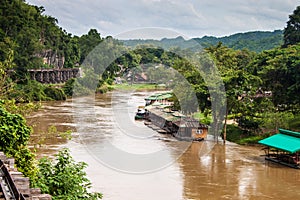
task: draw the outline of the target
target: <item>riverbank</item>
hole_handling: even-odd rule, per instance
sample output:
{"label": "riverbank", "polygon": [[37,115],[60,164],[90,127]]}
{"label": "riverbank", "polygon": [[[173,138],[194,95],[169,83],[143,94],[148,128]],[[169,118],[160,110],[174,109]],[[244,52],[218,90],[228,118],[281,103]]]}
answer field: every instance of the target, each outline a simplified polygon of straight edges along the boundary
{"label": "riverbank", "polygon": [[[241,129],[238,125],[236,121],[237,120],[229,119],[231,120],[227,120],[227,131],[226,140],[240,145],[250,145],[248,146],[259,145],[258,142],[259,141],[271,135],[268,133],[258,135],[251,132],[250,131]],[[201,112],[197,112],[193,114],[193,117],[200,120],[200,122],[208,125],[210,124],[212,120],[211,115],[205,114]]]}
{"label": "riverbank", "polygon": [[112,85],[113,90],[114,89],[123,90],[127,90],[142,91],[146,91],[161,90],[165,90],[166,88],[167,87],[163,84],[159,84],[145,83],[137,83],[131,84],[125,83],[127,84],[116,84]]}
{"label": "riverbank", "polygon": [[231,142],[241,145],[251,145],[251,146],[255,145],[259,145],[258,142],[258,141],[263,139],[269,136],[269,134],[265,134],[257,135],[251,133],[251,132],[244,130],[243,130],[236,125],[234,124],[227,124],[227,132],[226,139]]}

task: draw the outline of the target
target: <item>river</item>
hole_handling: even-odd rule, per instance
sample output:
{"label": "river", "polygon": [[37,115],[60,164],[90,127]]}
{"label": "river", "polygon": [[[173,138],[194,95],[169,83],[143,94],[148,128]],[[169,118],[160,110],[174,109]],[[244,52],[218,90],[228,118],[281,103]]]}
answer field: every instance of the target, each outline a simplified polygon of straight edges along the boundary
{"label": "river", "polygon": [[[145,125],[140,121],[134,121],[134,113],[138,105],[143,105],[145,97],[151,94],[150,92],[125,91],[115,91],[110,93],[88,97],[80,97],[61,102],[45,102],[40,110],[30,116],[28,120],[34,127],[34,133],[32,137],[32,142],[37,148],[38,157],[51,156],[61,148],[68,147],[76,161],[84,161],[89,165],[86,171],[93,185],[93,190],[101,192],[106,200],[159,200],[226,199],[300,199],[300,171],[264,161],[263,152],[259,147],[240,146],[229,142],[224,145],[209,138],[202,142],[189,142],[179,141],[167,135],[160,134]],[[55,134],[45,134],[50,125],[55,125],[58,131],[72,130],[72,139],[68,140]]]}

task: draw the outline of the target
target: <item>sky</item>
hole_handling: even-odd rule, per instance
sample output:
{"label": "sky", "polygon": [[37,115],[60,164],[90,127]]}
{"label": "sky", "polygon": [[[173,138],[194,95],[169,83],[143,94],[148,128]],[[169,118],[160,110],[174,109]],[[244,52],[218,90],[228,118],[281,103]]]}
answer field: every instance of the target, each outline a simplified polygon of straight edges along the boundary
{"label": "sky", "polygon": [[300,4],[299,0],[25,0],[30,4],[44,7],[46,9],[45,14],[50,15],[58,19],[59,25],[68,32],[79,36],[88,32],[91,28],[95,28],[103,36],[111,36],[121,39],[135,38],[150,39],[157,39],[167,37],[173,37],[182,36],[186,38],[202,37],[206,35],[219,37],[241,32],[256,31],[271,31],[285,28],[289,16]]}

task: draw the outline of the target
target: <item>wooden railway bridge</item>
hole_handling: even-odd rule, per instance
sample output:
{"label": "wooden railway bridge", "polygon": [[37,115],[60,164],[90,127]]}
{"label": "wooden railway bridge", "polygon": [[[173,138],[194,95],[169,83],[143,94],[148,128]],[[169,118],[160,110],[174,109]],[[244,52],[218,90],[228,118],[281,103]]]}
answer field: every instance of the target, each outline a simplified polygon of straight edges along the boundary
{"label": "wooden railway bridge", "polygon": [[49,84],[65,83],[68,80],[72,78],[76,78],[81,76],[81,69],[79,68],[54,68],[52,69],[29,69],[28,71],[31,79],[42,83]]}

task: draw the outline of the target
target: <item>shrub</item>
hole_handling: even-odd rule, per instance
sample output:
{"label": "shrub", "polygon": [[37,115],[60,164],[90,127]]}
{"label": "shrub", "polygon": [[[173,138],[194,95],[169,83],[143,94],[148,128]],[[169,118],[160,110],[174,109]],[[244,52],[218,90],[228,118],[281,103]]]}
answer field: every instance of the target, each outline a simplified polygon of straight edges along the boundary
{"label": "shrub", "polygon": [[10,99],[14,99],[18,102],[24,102],[39,101],[52,100],[49,98],[47,98],[47,96],[44,92],[45,87],[40,83],[36,81],[29,80],[26,84],[17,84],[13,93],[12,92],[9,96]]}
{"label": "shrub", "polygon": [[68,149],[62,149],[56,156],[56,161],[49,160],[48,158],[42,158],[39,162],[39,167],[38,180],[35,186],[41,188],[42,192],[51,194],[53,196],[53,200],[63,199],[87,199],[94,200],[102,198],[102,194],[98,193],[92,193],[87,190],[91,188],[91,182],[87,179],[86,174],[83,170],[86,168],[87,164],[83,162],[76,163],[71,156]]}
{"label": "shrub", "polygon": [[113,86],[109,85],[106,83],[103,84],[99,87],[96,89],[96,93],[100,93],[103,94],[114,89]]}
{"label": "shrub", "polygon": [[66,95],[70,97],[71,96],[82,96],[91,94],[96,91],[92,91],[83,85],[76,79],[73,78],[68,80],[63,87],[63,90]]}
{"label": "shrub", "polygon": [[252,136],[244,138],[243,138],[237,142],[239,143],[237,144],[257,144],[259,140],[261,140],[265,138],[265,136],[261,135],[257,135],[259,136]]}
{"label": "shrub", "polygon": [[17,101],[15,102],[20,102],[25,103],[23,102],[42,101],[61,100],[65,100],[66,96],[63,90],[59,88],[56,88],[52,86],[44,85],[36,81],[32,80],[28,80],[26,84],[17,84],[14,89],[14,90],[9,96],[10,99],[14,99]]}
{"label": "shrub", "polygon": [[291,129],[296,130],[300,130],[300,115],[296,115],[296,116],[293,117],[295,118],[290,119],[288,123],[289,123],[290,130]]}
{"label": "shrub", "polygon": [[64,93],[68,96],[72,96],[73,94],[73,89],[75,80],[76,79],[72,78],[70,79],[64,84],[63,89]]}
{"label": "shrub", "polygon": [[66,96],[62,89],[51,87],[46,87],[44,90],[44,92],[47,97],[47,98],[51,98],[53,100],[66,100]]}
{"label": "shrub", "polygon": [[23,116],[17,114],[13,114],[9,112],[0,104],[0,150],[4,152],[8,157],[14,157],[19,171],[24,173],[25,176],[28,176],[31,180],[35,180],[36,170],[35,155],[31,152],[27,146],[28,141],[31,133],[31,128],[26,125],[26,121]]}
{"label": "shrub", "polygon": [[229,125],[228,123],[227,128],[226,132],[227,132],[226,138],[228,141],[235,142],[239,141],[243,136],[244,132],[244,131],[237,126],[235,125]]}

